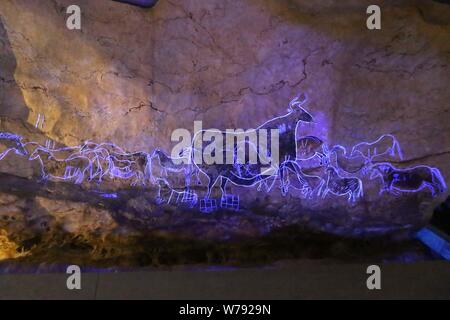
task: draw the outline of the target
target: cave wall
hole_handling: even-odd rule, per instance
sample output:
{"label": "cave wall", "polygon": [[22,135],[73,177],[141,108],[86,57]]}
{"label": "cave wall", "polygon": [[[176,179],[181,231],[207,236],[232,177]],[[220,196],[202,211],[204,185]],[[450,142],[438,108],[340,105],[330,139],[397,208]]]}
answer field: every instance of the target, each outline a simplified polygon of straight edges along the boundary
{"label": "cave wall", "polygon": [[[406,157],[400,165],[408,166],[423,163],[438,167],[450,183],[450,89],[450,6],[429,1],[382,1],[382,31],[367,31],[365,10],[371,1],[329,1],[323,4],[300,0],[247,0],[231,1],[161,0],[154,8],[146,10],[111,1],[78,0],[82,13],[82,31],[72,31],[65,28],[66,8],[74,2],[70,0],[37,1],[27,0],[2,0],[0,4],[0,114],[3,127],[43,144],[47,138],[64,145],[76,145],[86,140],[114,142],[130,151],[140,150],[149,151],[156,147],[171,151],[170,135],[175,128],[193,129],[193,120],[202,120],[205,128],[254,128],[268,119],[285,113],[289,101],[299,93],[308,93],[310,102],[307,108],[318,120],[318,125],[300,128],[300,134],[315,134],[330,143],[350,146],[361,141],[373,140],[385,133],[396,134]],[[377,204],[369,194],[365,204],[355,209],[361,215],[381,216],[388,203]],[[398,217],[400,208],[408,210],[418,202],[412,201],[409,206],[402,202],[384,218],[407,224],[408,218]],[[275,201],[273,212],[295,212],[295,202],[280,204]],[[33,176],[33,171],[23,162],[23,177]],[[43,115],[46,121],[35,128],[36,120]],[[9,166],[17,166],[17,160],[12,159]],[[380,208],[367,212],[371,206]]]}
{"label": "cave wall", "polygon": [[[401,2],[383,7],[383,27],[381,31],[368,31],[365,26],[364,6],[362,2],[332,3],[328,5],[313,5],[306,1],[170,1],[162,1],[153,9],[145,10],[108,1],[78,1],[82,11],[82,31],[71,31],[65,28],[65,9],[71,1],[5,1],[0,6],[2,25],[2,79],[2,115],[25,118],[32,125],[40,114],[45,116],[44,134],[69,146],[88,139],[113,141],[130,149],[151,149],[156,146],[170,149],[170,132],[179,127],[191,129],[195,120],[203,119],[205,128],[254,127],[271,117],[283,114],[291,98],[301,92],[309,93],[311,103],[308,108],[316,117],[324,119],[322,128],[315,128],[331,143],[351,145],[360,141],[374,139],[385,132],[397,135],[408,158],[428,157],[437,164],[448,165],[448,154],[433,158],[433,154],[449,151],[448,135],[450,124],[447,120],[449,105],[449,41],[448,6],[430,2]],[[436,12],[442,17],[433,18]]]}

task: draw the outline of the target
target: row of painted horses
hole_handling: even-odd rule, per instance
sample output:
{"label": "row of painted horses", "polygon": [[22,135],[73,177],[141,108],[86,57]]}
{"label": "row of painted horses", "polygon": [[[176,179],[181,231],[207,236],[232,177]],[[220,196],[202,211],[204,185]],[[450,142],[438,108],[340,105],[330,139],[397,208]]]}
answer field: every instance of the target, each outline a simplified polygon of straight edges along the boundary
{"label": "row of painted horses", "polygon": [[[79,146],[56,148],[49,142],[44,146],[33,142],[23,143],[21,137],[12,133],[0,132],[0,142],[8,148],[0,154],[0,160],[12,151],[31,160],[39,161],[43,180],[64,180],[79,184],[85,181],[101,183],[106,179],[118,179],[130,181],[130,185],[155,186],[158,190],[158,198],[161,199],[161,190],[169,190],[168,202],[173,198],[197,202],[198,196],[191,190],[192,183],[200,184],[202,175],[208,181],[204,198],[209,199],[214,186],[219,182],[223,199],[228,197],[227,188],[228,183],[242,187],[256,187],[260,190],[270,191],[275,185],[279,185],[282,194],[286,195],[290,189],[306,198],[323,198],[328,195],[345,196],[352,203],[363,195],[363,184],[361,178],[370,173],[369,179],[380,178],[382,183],[381,192],[390,192],[396,194],[403,192],[415,192],[428,188],[434,196],[446,189],[445,181],[438,169],[427,166],[419,166],[407,168],[397,168],[390,163],[401,161],[403,156],[399,143],[393,135],[387,134],[371,142],[362,142],[355,145],[348,151],[344,146],[338,145],[330,147],[320,138],[313,136],[297,136],[299,127],[313,122],[313,118],[303,107],[307,101],[305,97],[297,97],[289,103],[288,113],[270,120],[255,129],[256,134],[262,129],[266,130],[279,129],[279,163],[270,175],[261,174],[263,163],[200,164],[193,161],[195,149],[195,136],[190,148],[176,159],[159,149],[149,152],[138,152],[130,153],[111,143],[100,143],[87,142]],[[311,168],[306,164],[312,161],[317,164]],[[185,158],[185,163],[179,163],[180,158]]]}

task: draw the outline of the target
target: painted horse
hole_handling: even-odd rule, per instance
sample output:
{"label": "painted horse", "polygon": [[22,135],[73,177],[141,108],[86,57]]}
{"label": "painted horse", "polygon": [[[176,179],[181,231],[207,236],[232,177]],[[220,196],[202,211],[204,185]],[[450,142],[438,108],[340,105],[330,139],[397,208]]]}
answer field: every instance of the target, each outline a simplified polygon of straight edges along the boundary
{"label": "painted horse", "polygon": [[[323,178],[319,176],[306,174],[303,172],[297,162],[293,162],[291,166],[286,166],[285,170],[289,171],[285,175],[285,183],[287,186],[301,192],[302,195],[306,198],[312,198],[315,196],[320,196],[323,185],[324,186],[325,182]],[[295,167],[295,170],[291,169]],[[294,177],[291,179],[292,175]]]}
{"label": "painted horse", "polygon": [[86,178],[92,176],[92,163],[87,157],[81,156],[73,156],[63,159],[56,158],[52,151],[44,147],[39,147],[30,155],[29,160],[38,160],[41,166],[42,180],[57,180],[72,181],[77,184],[81,184]]}
{"label": "painted horse", "polygon": [[166,203],[170,205],[173,200],[175,204],[183,204],[192,207],[198,202],[198,197],[196,193],[190,189],[191,179],[195,173],[197,176],[197,182],[200,183],[198,175],[191,164],[187,163],[189,159],[187,156],[181,155],[178,157],[172,157],[168,155],[163,151],[159,149],[155,149],[149,157],[149,162],[148,166],[149,178],[152,184],[156,185],[157,189],[157,195],[156,200],[158,204]]}
{"label": "painted horse", "polygon": [[403,156],[400,145],[398,141],[393,135],[389,134],[384,134],[376,140],[372,142],[361,142],[352,147],[351,156],[355,156],[360,155],[367,159],[369,163],[378,158],[388,156],[400,159],[403,159]]}
{"label": "painted horse", "polygon": [[349,202],[355,202],[359,197],[363,196],[363,186],[362,182],[359,178],[353,177],[349,178],[341,177],[337,171],[334,167],[331,166],[326,169],[328,175],[326,183],[324,189],[322,193],[322,198],[325,198],[328,193],[333,194],[337,196],[347,196]]}
{"label": "painted horse", "polygon": [[147,180],[150,180],[149,165],[150,167],[150,159],[148,154],[144,152],[135,152],[137,153],[113,154],[109,155],[107,159],[109,163],[108,173],[111,178],[117,178],[127,180],[132,179],[131,186],[136,186],[139,182],[142,186],[146,185]]}
{"label": "painted horse", "polygon": [[373,165],[371,169],[372,170],[370,178],[374,179],[378,177],[381,178],[383,185],[380,194],[384,192],[389,192],[397,195],[402,192],[417,192],[426,188],[430,189],[433,197],[445,191],[447,187],[443,177],[438,169],[423,165],[419,165],[414,167],[398,169],[389,163],[378,163]]}

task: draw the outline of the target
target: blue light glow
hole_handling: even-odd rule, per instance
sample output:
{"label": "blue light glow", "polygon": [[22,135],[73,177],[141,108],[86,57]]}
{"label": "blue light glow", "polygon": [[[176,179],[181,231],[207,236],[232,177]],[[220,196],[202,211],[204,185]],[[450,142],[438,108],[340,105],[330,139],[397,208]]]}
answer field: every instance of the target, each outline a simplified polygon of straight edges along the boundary
{"label": "blue light glow", "polygon": [[[128,181],[131,186],[153,188],[157,191],[156,203],[186,206],[192,208],[198,206],[201,212],[209,213],[221,208],[226,210],[239,211],[241,203],[240,195],[227,193],[227,185],[230,181],[235,186],[249,188],[257,187],[258,191],[271,192],[275,185],[279,185],[281,195],[286,196],[290,189],[293,194],[303,198],[321,200],[331,196],[346,198],[351,205],[364,196],[364,184],[368,173],[371,181],[377,178],[381,181],[380,194],[387,193],[395,195],[430,190],[433,197],[445,191],[447,187],[439,169],[424,165],[402,168],[395,167],[389,161],[399,162],[403,157],[399,141],[392,134],[384,134],[374,141],[356,143],[347,153],[347,148],[341,145],[328,146],[324,139],[311,135],[298,137],[299,127],[305,125],[315,125],[313,116],[303,109],[307,102],[306,96],[294,98],[289,104],[288,113],[268,120],[254,130],[249,130],[259,137],[259,133],[276,131],[279,161],[275,165],[271,162],[269,167],[259,159],[274,156],[272,148],[262,148],[260,141],[256,144],[245,140],[240,144],[236,143],[224,151],[231,151],[232,164],[209,164],[195,162],[195,154],[202,151],[196,139],[203,134],[213,132],[220,135],[227,133],[219,130],[202,130],[195,133],[189,148],[185,148],[178,157],[172,157],[157,148],[151,151],[128,152],[113,143],[96,143],[88,140],[79,146],[55,148],[55,141],[47,140],[44,146],[34,142],[22,143],[22,137],[8,132],[0,132],[0,143],[7,148],[0,153],[0,160],[4,159],[11,151],[32,161],[39,161],[42,180],[65,181],[77,184],[95,182],[97,186],[105,181],[123,180]],[[240,148],[248,148],[257,152],[259,156],[256,162],[240,159],[237,155]],[[192,184],[201,185],[202,176],[207,179],[205,196],[200,198],[198,193],[192,190]],[[309,173],[309,168],[303,165],[306,161],[317,159],[318,164],[313,173]],[[221,195],[219,199],[211,198],[212,188],[220,182]],[[107,198],[117,198],[115,193],[105,193],[100,196]]]}
{"label": "blue light glow", "polygon": [[446,260],[450,260],[450,243],[437,233],[433,230],[429,228],[423,228],[417,232],[416,237],[420,240],[437,254],[446,259]]}

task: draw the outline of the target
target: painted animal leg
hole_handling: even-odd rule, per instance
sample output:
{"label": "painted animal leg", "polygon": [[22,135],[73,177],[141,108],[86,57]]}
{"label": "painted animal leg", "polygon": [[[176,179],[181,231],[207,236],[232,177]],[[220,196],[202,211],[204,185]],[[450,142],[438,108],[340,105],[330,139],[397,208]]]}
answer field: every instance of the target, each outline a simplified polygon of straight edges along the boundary
{"label": "painted animal leg", "polygon": [[208,183],[208,189],[206,194],[205,199],[209,199],[212,191],[212,189],[218,179],[218,177],[213,177],[215,176],[208,175],[209,182]]}
{"label": "painted animal leg", "polygon": [[325,180],[321,179],[321,183],[320,181],[317,192],[317,196],[320,197],[322,193],[322,192],[326,191],[323,189],[326,187],[326,183]]}
{"label": "painted animal leg", "polygon": [[162,179],[158,178],[155,181],[156,186],[157,184],[157,192],[156,199],[155,199],[157,204],[161,204],[165,201],[164,200],[161,195],[162,183],[163,183],[168,186],[168,183]]}
{"label": "painted animal leg", "polygon": [[322,199],[325,199],[326,196],[329,191],[328,187],[326,186],[325,185],[324,191],[322,193]]}
{"label": "painted animal leg", "polygon": [[189,168],[188,168],[184,170],[185,180],[185,190],[187,193],[190,189],[191,182],[192,170]]}
{"label": "painted animal leg", "polygon": [[81,184],[84,180],[84,172],[79,169],[76,169],[74,175],[76,177],[75,184]]}
{"label": "painted animal leg", "polygon": [[349,192],[348,193],[348,202],[353,203],[354,201],[353,192],[351,191]]}
{"label": "painted animal leg", "polygon": [[221,186],[220,186],[222,193],[222,198],[226,197],[227,193],[226,195],[226,187],[228,180],[228,179],[222,176],[221,179]]}
{"label": "painted animal leg", "polygon": [[288,191],[288,186],[287,175],[285,174],[285,170],[284,166],[280,168],[279,167],[280,181],[281,187],[280,185],[281,192],[283,196],[286,196]]}
{"label": "painted animal leg", "polygon": [[432,197],[435,197],[437,193],[436,190],[436,189],[439,191],[438,187],[437,189],[436,187],[433,183],[424,182],[424,186],[429,188],[431,192]]}

